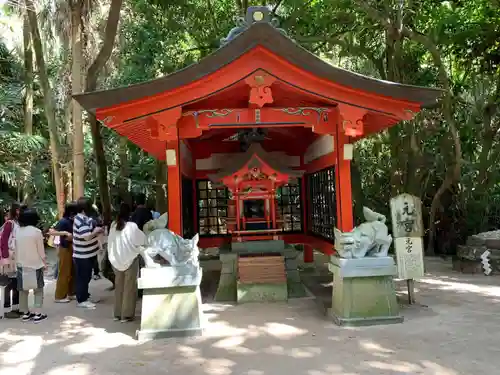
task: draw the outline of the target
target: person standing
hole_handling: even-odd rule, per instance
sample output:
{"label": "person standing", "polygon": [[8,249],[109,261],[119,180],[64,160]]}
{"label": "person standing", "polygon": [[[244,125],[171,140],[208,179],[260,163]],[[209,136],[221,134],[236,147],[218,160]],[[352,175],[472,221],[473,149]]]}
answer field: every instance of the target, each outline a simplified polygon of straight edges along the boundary
{"label": "person standing", "polygon": [[[103,252],[101,240],[102,235],[98,237],[99,249],[98,256],[95,258],[93,266],[93,280],[97,280],[101,279],[100,273],[99,258],[99,254]],[[89,215],[94,221],[98,227],[104,227],[103,220],[103,219],[100,213],[101,211],[97,205],[97,204],[92,206],[92,210],[90,214]]]}
{"label": "person standing", "polygon": [[[46,258],[42,231],[38,227],[39,217],[35,210],[26,209],[19,215],[19,223],[20,227],[17,230],[15,240],[14,239],[17,269],[17,282],[19,293],[20,311],[23,313],[22,320],[37,323],[47,319],[47,315],[40,312],[43,305],[44,271],[46,267]],[[34,289],[34,308],[31,312],[28,307],[28,298],[30,289]]]}
{"label": "person standing", "polygon": [[149,221],[153,219],[153,215],[150,209],[146,208],[146,196],[143,194],[138,194],[135,201],[136,205],[136,208],[131,217],[131,221],[137,224],[138,228],[142,231],[145,224]]}
{"label": "person standing", "polygon": [[3,274],[7,276],[8,283],[5,287],[5,296],[4,309],[9,310],[5,315],[6,318],[13,319],[17,319],[22,315],[19,310],[19,294],[17,286],[15,253],[14,244],[16,232],[19,227],[18,220],[21,207],[18,203],[13,203],[11,206],[5,222],[2,228],[0,238],[0,250],[1,248],[0,267]]}
{"label": "person standing", "polygon": [[[137,194],[135,201],[136,207],[131,217],[131,221],[135,223],[141,231],[143,231],[144,225],[148,222],[153,219],[153,215],[150,209],[146,208],[146,198],[145,194]],[[144,267],[144,261],[142,257],[139,257],[139,268]],[[143,291],[141,288],[138,292],[139,299],[143,297]]]}
{"label": "person standing", "polygon": [[59,236],[59,245],[57,246],[58,254],[58,276],[56,284],[55,297],[55,303],[68,303],[75,298],[74,287],[73,247],[72,241],[73,223],[74,218],[77,213],[77,205],[73,203],[66,204],[63,216],[58,222],[54,228],[49,230],[49,234],[53,236]]}
{"label": "person standing", "polygon": [[137,298],[137,276],[139,268],[139,259],[141,246],[145,246],[146,236],[139,228],[136,223],[129,221],[130,215],[130,208],[127,204],[122,203],[115,221],[111,225],[108,240],[108,256],[115,274],[115,290],[114,313],[114,319],[118,321],[125,322],[132,321],[135,317],[135,313]]}
{"label": "person standing", "polygon": [[91,301],[89,291],[89,284],[92,278],[92,273],[99,249],[98,237],[103,231],[103,227],[98,227],[96,222],[89,216],[92,211],[92,204],[88,198],[83,197],[77,200],[78,213],[75,217],[73,223],[73,257],[75,269],[75,284],[77,303],[77,307],[91,309],[95,309],[95,304],[98,300]]}

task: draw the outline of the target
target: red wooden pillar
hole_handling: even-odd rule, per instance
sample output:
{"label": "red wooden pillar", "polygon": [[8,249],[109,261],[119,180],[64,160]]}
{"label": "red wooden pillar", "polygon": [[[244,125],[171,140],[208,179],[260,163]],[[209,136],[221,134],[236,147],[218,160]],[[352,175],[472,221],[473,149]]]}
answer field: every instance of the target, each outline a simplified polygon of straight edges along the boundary
{"label": "red wooden pillar", "polygon": [[197,185],[198,183],[196,177],[196,159],[193,155],[193,151],[192,153],[192,172],[193,170],[192,176],[192,180],[193,208],[193,215],[194,229],[195,233],[199,233],[200,229],[199,227],[198,212],[198,206]]}
{"label": "red wooden pillar", "polygon": [[272,229],[277,229],[276,216],[276,192],[274,188],[271,193],[270,204],[271,215],[272,225]]}
{"label": "red wooden pillar", "polygon": [[[303,233],[306,235],[308,231],[308,210],[310,210],[311,202],[308,201],[309,196],[309,192],[308,188],[306,181],[307,176],[308,175],[304,174],[301,180],[301,184],[300,191],[301,195],[302,213],[303,218],[302,222],[303,228]],[[303,259],[304,263],[314,263],[314,250],[312,246],[304,243],[303,255]],[[304,159],[301,155],[301,166],[304,167]]]}
{"label": "red wooden pillar", "polygon": [[235,202],[236,206],[236,230],[239,231],[240,231],[241,225],[241,220],[240,205],[240,201],[238,191],[236,191],[234,195]]}
{"label": "red wooden pillar", "polygon": [[167,159],[168,174],[167,178],[168,184],[168,229],[182,236],[182,191],[181,184],[182,182],[180,166],[180,155],[179,138],[171,141],[167,141],[166,159]]}
{"label": "red wooden pillar", "polygon": [[308,244],[304,244],[303,257],[304,264],[305,263],[313,263],[314,261],[314,250],[312,246]]}
{"label": "red wooden pillar", "polygon": [[352,230],[354,225],[351,177],[351,169],[350,160],[345,157],[344,149],[346,144],[350,143],[349,138],[363,134],[363,118],[366,113],[365,109],[350,106],[343,104],[339,104],[335,140],[336,164],[336,187],[337,209],[337,227],[343,232],[347,232]]}

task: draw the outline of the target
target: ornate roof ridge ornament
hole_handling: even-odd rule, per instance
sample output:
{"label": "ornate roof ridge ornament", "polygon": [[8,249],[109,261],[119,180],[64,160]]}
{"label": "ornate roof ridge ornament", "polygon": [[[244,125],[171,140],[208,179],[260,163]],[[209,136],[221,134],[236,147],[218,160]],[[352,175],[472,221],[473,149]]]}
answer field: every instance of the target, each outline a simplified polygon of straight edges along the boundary
{"label": "ornate roof ridge ornament", "polygon": [[235,17],[235,22],[237,26],[231,29],[227,36],[227,37],[221,39],[221,46],[225,45],[231,41],[236,37],[246,30],[252,25],[256,23],[267,23],[271,25],[284,35],[286,35],[286,33],[283,29],[279,28],[279,19],[271,17],[271,10],[266,6],[251,6],[247,8],[245,17],[241,16]]}

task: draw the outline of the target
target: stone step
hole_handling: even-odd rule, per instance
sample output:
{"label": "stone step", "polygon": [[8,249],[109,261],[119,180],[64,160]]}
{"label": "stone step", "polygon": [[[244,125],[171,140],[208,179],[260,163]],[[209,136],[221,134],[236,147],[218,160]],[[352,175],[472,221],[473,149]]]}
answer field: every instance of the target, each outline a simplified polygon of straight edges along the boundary
{"label": "stone step", "polygon": [[286,275],[284,262],[284,258],[281,256],[264,256],[262,257],[246,257],[238,259],[238,278],[239,282],[244,284],[261,283],[281,283],[286,282]]}
{"label": "stone step", "polygon": [[283,240],[266,240],[264,241],[255,241],[233,242],[231,244],[233,252],[241,253],[278,252],[283,252],[285,248],[285,244]]}

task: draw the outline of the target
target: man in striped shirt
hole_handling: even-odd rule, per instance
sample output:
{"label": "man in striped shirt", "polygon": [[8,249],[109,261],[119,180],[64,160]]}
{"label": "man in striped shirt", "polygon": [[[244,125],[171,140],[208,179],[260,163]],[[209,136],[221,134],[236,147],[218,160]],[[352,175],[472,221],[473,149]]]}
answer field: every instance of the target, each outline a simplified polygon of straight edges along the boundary
{"label": "man in striped shirt", "polygon": [[103,232],[103,228],[97,226],[97,222],[88,215],[92,212],[92,204],[88,198],[83,197],[77,200],[78,213],[74,219],[73,226],[73,257],[75,268],[75,281],[77,304],[78,307],[94,309],[96,304],[90,300],[89,285],[99,249],[98,235]]}

